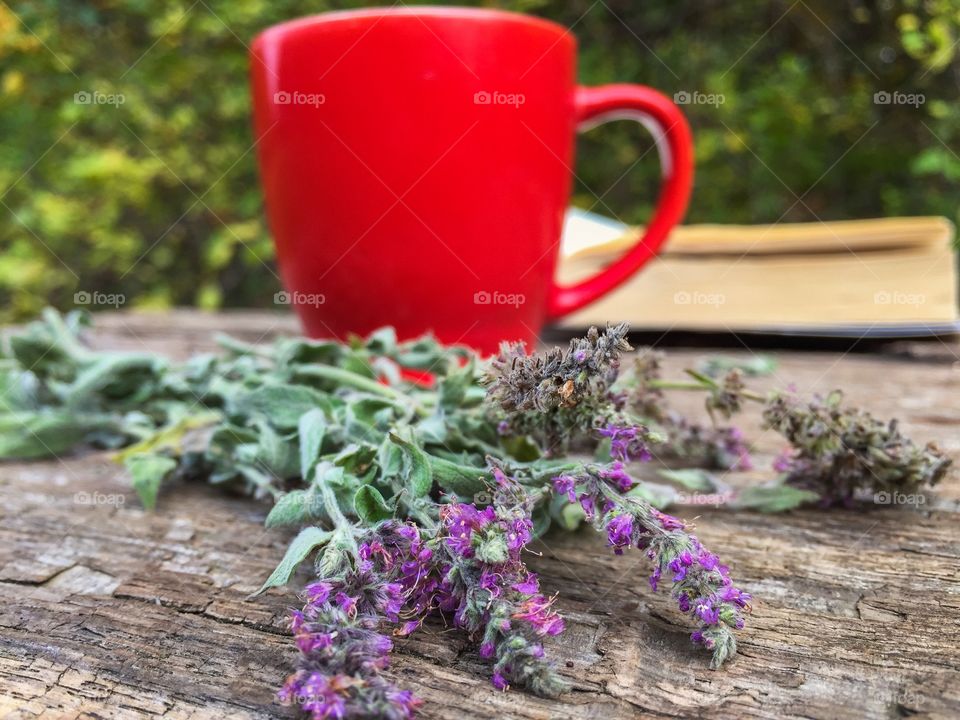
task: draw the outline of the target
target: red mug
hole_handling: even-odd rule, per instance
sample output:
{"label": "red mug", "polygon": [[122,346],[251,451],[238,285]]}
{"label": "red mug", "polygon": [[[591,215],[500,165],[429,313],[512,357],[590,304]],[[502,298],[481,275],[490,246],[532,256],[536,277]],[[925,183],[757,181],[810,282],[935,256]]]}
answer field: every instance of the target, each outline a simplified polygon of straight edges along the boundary
{"label": "red mug", "polygon": [[[402,339],[432,331],[441,341],[466,344],[493,353],[501,340],[535,341],[543,324],[584,306],[620,284],[652,258],[685,211],[693,179],[690,129],[677,107],[664,96],[645,86],[621,84],[585,88],[575,84],[576,41],[565,27],[537,18],[498,10],[437,7],[332,12],[279,24],[258,35],[251,48],[253,105],[258,157],[268,216],[285,290],[277,301],[293,303],[309,336],[340,337],[392,324]],[[570,197],[576,129],[619,118],[635,119],[654,133],[664,180],[655,212],[635,246],[594,277],[565,288],[554,281],[563,216]]]}

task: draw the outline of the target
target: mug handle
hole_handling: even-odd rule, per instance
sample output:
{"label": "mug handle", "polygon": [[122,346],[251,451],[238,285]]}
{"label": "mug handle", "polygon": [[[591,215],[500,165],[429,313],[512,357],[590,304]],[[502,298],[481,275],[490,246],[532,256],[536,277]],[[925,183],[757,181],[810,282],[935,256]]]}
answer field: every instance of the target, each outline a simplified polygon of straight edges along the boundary
{"label": "mug handle", "polygon": [[687,207],[693,180],[693,152],[691,132],[685,119],[675,104],[665,96],[648,87],[630,84],[613,84],[596,87],[578,87],[575,96],[576,119],[579,131],[616,119],[632,119],[644,125],[654,137],[659,155],[663,182],[656,208],[644,234],[628,252],[596,275],[566,288],[553,281],[548,302],[548,320],[555,320],[592,302],[618,286],[656,255],[672,228],[682,219]]}

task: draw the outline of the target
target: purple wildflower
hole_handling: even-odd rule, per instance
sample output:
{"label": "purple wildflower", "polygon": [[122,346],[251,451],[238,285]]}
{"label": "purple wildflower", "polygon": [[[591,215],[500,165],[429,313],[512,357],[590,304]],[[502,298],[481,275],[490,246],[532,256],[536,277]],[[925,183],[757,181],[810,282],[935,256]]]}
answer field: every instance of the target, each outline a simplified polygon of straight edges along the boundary
{"label": "purple wildflower", "polygon": [[332,575],[305,587],[305,608],[291,613],[291,628],[301,655],[296,672],[290,676],[278,695],[281,702],[298,705],[316,720],[332,718],[385,718],[391,720],[405,720],[413,715],[420,701],[409,692],[395,688],[378,674],[388,665],[393,641],[378,630],[384,620],[399,624],[398,634],[411,633],[434,606],[434,596],[439,584],[438,570],[432,562],[433,552],[421,542],[420,531],[413,525],[388,520],[372,529],[359,539],[357,557],[354,561],[345,555],[333,553],[334,564],[328,567]]}
{"label": "purple wildflower", "polygon": [[632,488],[637,482],[626,473],[623,462],[617,461],[606,466],[600,470],[600,476],[606,481],[615,483],[618,489],[622,492],[626,492]]}
{"label": "purple wildflower", "polygon": [[564,621],[552,608],[553,600],[537,594],[526,597],[512,617],[530,624],[539,635],[556,635],[564,631]]}
{"label": "purple wildflower", "polygon": [[497,486],[493,504],[479,511],[474,505],[452,504],[441,506],[440,546],[446,551],[444,576],[436,594],[436,601],[441,610],[452,612],[455,624],[481,640],[480,656],[494,662],[493,685],[499,689],[506,689],[511,682],[521,683],[537,694],[553,696],[564,690],[566,686],[551,664],[544,659],[543,648],[536,638],[561,633],[564,627],[563,620],[552,607],[553,601],[541,594],[537,577],[527,570],[521,558],[522,549],[531,539],[532,525],[528,498],[525,491],[503,473],[495,473]]}
{"label": "purple wildflower", "polygon": [[601,512],[588,513],[588,517],[598,529],[606,533],[609,544],[618,555],[626,548],[633,546],[645,551],[654,564],[649,583],[655,591],[669,570],[673,595],[681,612],[692,615],[701,625],[693,641],[713,650],[712,666],[717,667],[728,657],[735,653],[736,643],[732,630],[743,628],[742,611],[749,609],[750,594],[735,587],[729,577],[728,568],[720,563],[716,555],[706,550],[695,536],[688,533],[684,522],[653,508],[646,503],[623,493],[631,486],[621,481],[622,467],[601,467],[586,465],[571,489],[568,482],[562,483],[567,499],[570,492],[576,493],[581,505],[603,508]]}
{"label": "purple wildflower", "polygon": [[613,547],[616,554],[622,554],[623,548],[628,547],[632,544],[633,530],[633,518],[628,514],[624,514],[613,517],[606,525],[608,544]]}
{"label": "purple wildflower", "polygon": [[598,428],[598,433],[602,436],[610,439],[611,443],[610,453],[612,458],[624,462],[635,461],[648,462],[652,456],[647,445],[648,431],[644,426],[622,425],[614,423],[607,423],[604,427]]}
{"label": "purple wildflower", "polygon": [[553,478],[553,483],[554,487],[558,493],[567,495],[568,498],[571,503],[576,501],[575,488],[577,480],[574,476],[562,475]]}
{"label": "purple wildflower", "polygon": [[793,468],[793,449],[788,447],[783,449],[775,458],[772,464],[773,471],[780,473],[789,473]]}

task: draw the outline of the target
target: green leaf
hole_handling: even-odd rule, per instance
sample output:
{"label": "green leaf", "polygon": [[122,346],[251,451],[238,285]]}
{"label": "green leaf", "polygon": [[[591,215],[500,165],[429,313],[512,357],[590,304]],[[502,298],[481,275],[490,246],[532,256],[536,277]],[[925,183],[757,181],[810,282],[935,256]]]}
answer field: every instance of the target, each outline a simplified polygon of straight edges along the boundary
{"label": "green leaf", "polygon": [[582,524],[586,517],[582,507],[579,502],[570,503],[564,495],[555,495],[550,502],[550,513],[553,519],[565,530],[570,531],[575,530]]}
{"label": "green leaf", "polygon": [[297,429],[300,417],[311,410],[327,407],[328,403],[322,394],[311,388],[300,385],[278,384],[262,386],[242,396],[235,401],[233,411],[238,414],[263,417],[275,427],[282,430],[292,430]]}
{"label": "green leaf", "polygon": [[357,516],[365,523],[374,524],[392,517],[394,513],[392,508],[388,505],[379,491],[371,485],[363,485],[357,491],[354,497],[354,509]]}
{"label": "green leaf", "polygon": [[253,596],[259,595],[268,589],[286,584],[302,561],[318,547],[328,542],[334,534],[314,526],[303,529],[291,543],[284,557],[273,572],[257,592]]}
{"label": "green leaf", "polygon": [[690,468],[688,469],[661,469],[657,471],[659,475],[665,479],[676,483],[690,490],[706,492],[715,492],[718,488],[718,484],[717,480],[713,474],[705,470],[698,468]]}
{"label": "green leaf", "polygon": [[350,443],[332,458],[333,464],[342,468],[345,472],[359,476],[369,471],[377,456],[377,448],[369,444]]}
{"label": "green leaf", "polygon": [[192,430],[216,423],[222,419],[222,414],[215,412],[202,411],[195,414],[186,416],[166,426],[160,428],[141,441],[127,447],[117,453],[116,460],[125,461],[128,457],[155,452],[162,449],[169,449],[178,450],[184,437]]}
{"label": "green leaf", "polygon": [[485,479],[488,473],[485,469],[461,464],[430,455],[428,459],[432,476],[443,490],[454,493],[461,498],[470,498],[479,493],[488,490],[488,484]]}
{"label": "green leaf", "polygon": [[405,467],[402,474],[407,488],[414,499],[426,496],[432,487],[433,479],[430,462],[426,453],[415,443],[405,440],[392,431],[389,438],[404,450],[405,460]]}
{"label": "green leaf", "polygon": [[396,401],[388,398],[373,396],[366,396],[348,403],[347,408],[347,420],[355,419],[367,425],[384,428],[389,427],[393,420],[396,410]]}
{"label": "green leaf", "polygon": [[[40,384],[35,374],[29,371],[25,371],[15,367],[4,367],[0,374],[0,409],[4,412],[29,411],[36,409],[40,401],[37,396]],[[2,361],[6,365],[8,361]]]}
{"label": "green leaf", "polygon": [[327,423],[325,414],[321,409],[315,408],[302,415],[298,422],[298,431],[300,462],[300,476],[305,479],[309,477],[311,471],[319,458]]}
{"label": "green leaf", "polygon": [[356,374],[369,379],[376,380],[376,374],[366,357],[355,351],[343,358],[341,365],[342,368]]}
{"label": "green leaf", "polygon": [[177,466],[177,461],[173,458],[167,456],[152,454],[131,455],[125,459],[124,464],[131,475],[133,487],[146,509],[151,510],[155,507],[157,497],[161,483]]}
{"label": "green leaf", "polygon": [[282,479],[288,479],[296,477],[300,470],[300,465],[297,448],[293,435],[281,435],[266,422],[260,421],[257,425],[259,432],[255,464],[266,470],[275,477]]}
{"label": "green leaf", "polygon": [[793,487],[789,485],[762,485],[748,487],[739,492],[730,503],[731,507],[738,509],[753,509],[761,512],[770,513],[783,512],[821,499],[818,493]]}
{"label": "green leaf", "polygon": [[550,508],[545,505],[536,508],[533,512],[532,517],[533,526],[532,537],[535,539],[542,537],[549,529],[552,523],[552,520]]}
{"label": "green leaf", "polygon": [[766,376],[774,373],[778,365],[776,359],[769,355],[756,355],[749,358],[733,358],[719,355],[709,357],[697,364],[697,369],[704,374],[715,378],[737,368],[749,376]]}
{"label": "green leaf", "polygon": [[279,497],[265,520],[265,527],[270,528],[292,525],[299,525],[308,520],[315,520],[321,518],[323,513],[323,504],[320,495],[310,489],[297,489],[284,494]]}
{"label": "green leaf", "polygon": [[444,445],[447,439],[448,433],[445,419],[440,413],[435,413],[417,423],[415,430],[418,438],[422,444],[431,444]]}
{"label": "green leaf", "polygon": [[677,501],[677,493],[675,489],[669,486],[660,484],[641,481],[633,488],[628,492],[628,496],[642,499],[658,509],[663,509],[673,504]]}
{"label": "green leaf", "polygon": [[382,479],[386,481],[399,476],[402,470],[403,466],[404,457],[402,448],[392,442],[387,438],[380,446],[377,453],[377,464],[379,467]]}
{"label": "green leaf", "polygon": [[78,415],[70,412],[55,410],[43,410],[36,412],[20,412],[0,414],[0,458],[11,459],[33,459],[53,457],[66,452],[84,441],[94,431],[110,427],[112,423],[99,416]]}
{"label": "green leaf", "polygon": [[105,354],[86,367],[66,390],[65,402],[68,406],[76,408],[88,407],[98,398],[115,403],[125,401],[129,403],[141,402],[154,394],[155,384],[166,369],[167,363],[160,358],[142,354]]}
{"label": "green leaf", "polygon": [[336,365],[345,352],[344,346],[333,340],[312,340],[298,338],[281,340],[278,349],[278,362],[283,365],[311,364],[316,363],[328,365]]}
{"label": "green leaf", "polygon": [[441,407],[448,411],[455,412],[461,408],[468,388],[473,384],[475,373],[475,362],[472,357],[465,365],[440,380],[438,387],[439,403]]}
{"label": "green leaf", "polygon": [[390,355],[396,352],[397,344],[397,334],[393,327],[388,326],[377,329],[369,335],[366,341],[366,349],[375,354],[380,355]]}
{"label": "green leaf", "polygon": [[522,435],[501,438],[501,444],[510,457],[521,462],[530,462],[539,459],[541,455],[540,449],[534,441],[528,436]]}

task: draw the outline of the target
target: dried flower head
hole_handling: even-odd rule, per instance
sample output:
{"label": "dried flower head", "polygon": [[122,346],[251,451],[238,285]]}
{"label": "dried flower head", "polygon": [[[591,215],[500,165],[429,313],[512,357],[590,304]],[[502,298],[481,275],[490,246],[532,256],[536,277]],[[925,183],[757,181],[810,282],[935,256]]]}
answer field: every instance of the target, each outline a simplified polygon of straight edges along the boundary
{"label": "dried flower head", "polygon": [[734,368],[727,372],[719,383],[715,383],[709,391],[705,401],[706,409],[712,418],[717,414],[727,419],[740,412],[742,408],[746,386],[743,379],[743,374],[740,369]]}
{"label": "dried flower head", "polygon": [[608,327],[603,333],[592,327],[585,337],[572,339],[567,350],[555,349],[537,355],[527,355],[523,344],[504,344],[496,357],[492,359],[483,382],[488,386],[487,401],[497,409],[514,434],[531,434],[552,451],[565,450],[572,436],[589,432],[594,427],[602,423],[611,411],[610,387],[618,377],[620,354],[631,349],[626,339],[627,327],[626,323]]}
{"label": "dried flower head", "polygon": [[[671,408],[660,386],[664,353],[647,348],[640,348],[637,353],[624,402],[628,409],[653,426],[663,440],[656,448],[656,456],[662,460],[678,459],[684,462],[709,469],[732,470],[747,470],[752,468],[749,448],[741,431],[734,426],[706,425],[693,421]],[[745,389],[741,372],[735,370],[728,372],[720,384],[706,377],[702,389],[707,392],[705,406],[713,419],[716,413],[728,418],[741,409]]]}
{"label": "dried flower head", "polygon": [[791,393],[777,393],[768,402],[763,414],[766,425],[774,429],[790,442],[793,452],[777,458],[777,467],[788,474],[788,483],[820,493],[825,504],[850,503],[859,490],[873,493],[896,492],[910,494],[918,492],[922,487],[934,485],[944,477],[952,463],[934,443],[920,448],[900,432],[897,421],[882,422],[863,410],[842,406],[842,392],[835,391],[824,398],[819,396],[805,403]]}

